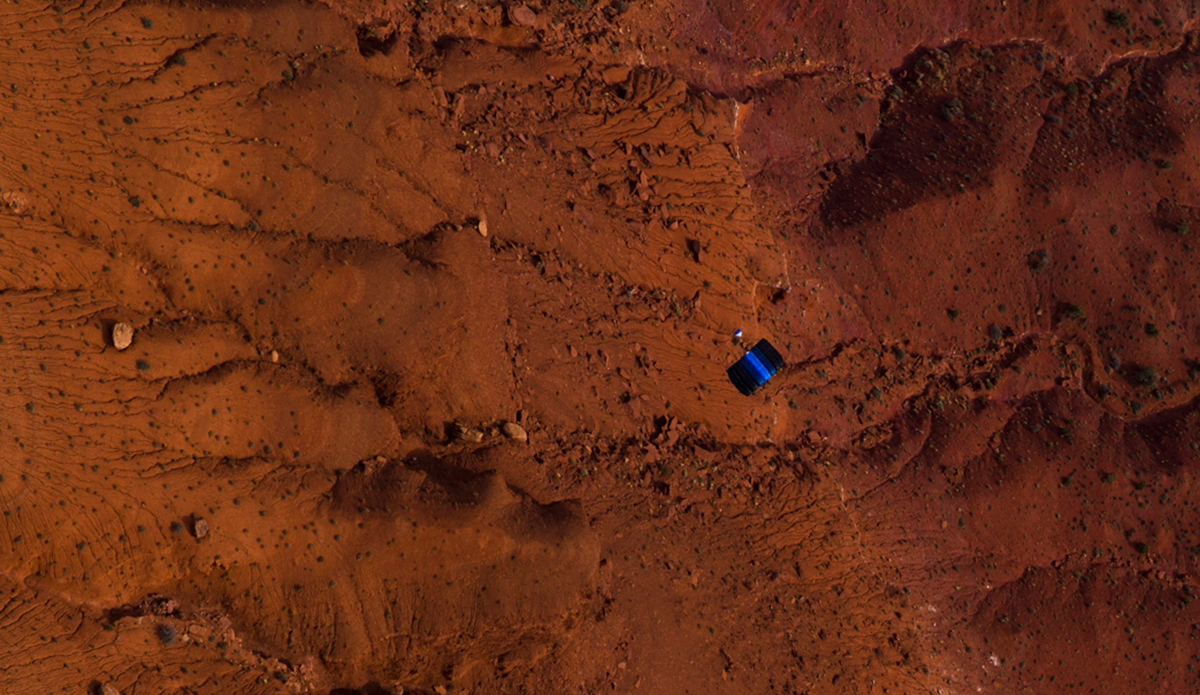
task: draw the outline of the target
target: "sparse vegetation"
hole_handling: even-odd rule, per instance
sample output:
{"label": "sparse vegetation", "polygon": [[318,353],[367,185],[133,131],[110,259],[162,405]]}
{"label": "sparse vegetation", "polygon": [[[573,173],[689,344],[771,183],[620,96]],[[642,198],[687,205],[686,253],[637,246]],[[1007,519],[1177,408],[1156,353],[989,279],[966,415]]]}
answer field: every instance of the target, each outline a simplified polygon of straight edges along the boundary
{"label": "sparse vegetation", "polygon": [[1142,366],[1137,369],[1134,374],[1134,379],[1137,384],[1144,387],[1151,387],[1158,383],[1160,378],[1158,373],[1153,367],[1147,366]]}
{"label": "sparse vegetation", "polygon": [[938,112],[938,116],[942,121],[951,122],[962,117],[964,113],[964,108],[961,99],[953,97],[943,102],[939,108]]}
{"label": "sparse vegetation", "polygon": [[1105,21],[1110,27],[1117,28],[1127,28],[1129,23],[1128,15],[1123,11],[1114,8],[1105,11]]}
{"label": "sparse vegetation", "polygon": [[170,645],[178,641],[178,637],[176,629],[174,626],[168,623],[159,623],[156,629],[156,633],[160,641],[164,644]]}
{"label": "sparse vegetation", "polygon": [[1035,270],[1042,270],[1049,266],[1049,256],[1047,251],[1043,250],[1037,250],[1029,254],[1027,258],[1027,263],[1030,269]]}

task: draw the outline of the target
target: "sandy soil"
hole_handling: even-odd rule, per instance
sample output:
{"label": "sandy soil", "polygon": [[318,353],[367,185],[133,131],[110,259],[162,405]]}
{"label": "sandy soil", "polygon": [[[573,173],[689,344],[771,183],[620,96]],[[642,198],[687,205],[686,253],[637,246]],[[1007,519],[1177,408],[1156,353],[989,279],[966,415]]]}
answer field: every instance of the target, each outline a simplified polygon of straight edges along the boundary
{"label": "sandy soil", "polygon": [[[0,693],[797,693],[1190,693],[1200,688],[1200,479],[1200,304],[1195,237],[1200,230],[1200,7],[1181,0],[1108,7],[1066,0],[842,3],[812,0],[547,0],[526,5],[480,1],[40,4],[17,0],[0,7],[0,404],[0,592]],[[724,369],[763,336],[786,356],[788,367],[750,398],[729,384]],[[113,344],[118,323],[135,331],[128,349]]]}

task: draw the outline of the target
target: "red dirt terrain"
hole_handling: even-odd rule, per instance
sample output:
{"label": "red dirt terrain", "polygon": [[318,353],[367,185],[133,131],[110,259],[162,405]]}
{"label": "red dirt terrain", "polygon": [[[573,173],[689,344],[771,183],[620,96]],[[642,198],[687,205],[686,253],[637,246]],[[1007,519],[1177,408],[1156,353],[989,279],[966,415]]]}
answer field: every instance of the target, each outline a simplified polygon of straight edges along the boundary
{"label": "red dirt terrain", "polygon": [[[6,414],[0,427],[0,693],[142,694],[619,693],[1179,693],[1200,691],[1200,308],[1196,240],[1200,230],[1200,6],[1179,0],[1106,5],[1048,0],[841,3],[713,0],[493,2],[43,3],[15,0],[0,7],[0,398]],[[740,396],[724,372],[758,338],[775,344],[788,365],[754,396]]]}

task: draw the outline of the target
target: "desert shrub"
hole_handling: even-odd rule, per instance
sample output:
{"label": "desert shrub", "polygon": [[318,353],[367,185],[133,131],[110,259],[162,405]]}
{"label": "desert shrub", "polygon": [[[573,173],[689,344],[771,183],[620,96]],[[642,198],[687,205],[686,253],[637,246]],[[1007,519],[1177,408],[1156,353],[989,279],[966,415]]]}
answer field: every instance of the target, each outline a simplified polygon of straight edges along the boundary
{"label": "desert shrub", "polygon": [[173,625],[166,623],[160,623],[157,627],[157,636],[163,644],[174,644],[178,639],[178,635],[176,629]]}
{"label": "desert shrub", "polygon": [[938,113],[939,118],[947,122],[951,122],[959,118],[964,114],[963,102],[958,97],[953,97],[943,102],[939,108]]}
{"label": "desert shrub", "polygon": [[1029,254],[1027,258],[1027,263],[1031,270],[1042,270],[1049,266],[1049,253],[1045,250],[1037,250]]}
{"label": "desert shrub", "polygon": [[1134,379],[1137,384],[1144,387],[1149,387],[1154,385],[1158,382],[1160,377],[1155,369],[1150,366],[1142,366],[1137,369],[1134,374]]}

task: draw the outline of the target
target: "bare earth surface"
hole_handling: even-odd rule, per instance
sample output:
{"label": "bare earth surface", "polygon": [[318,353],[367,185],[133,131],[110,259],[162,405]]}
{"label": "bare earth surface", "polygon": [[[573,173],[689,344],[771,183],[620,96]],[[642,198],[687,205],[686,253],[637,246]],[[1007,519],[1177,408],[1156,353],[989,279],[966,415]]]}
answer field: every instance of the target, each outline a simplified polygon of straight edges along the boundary
{"label": "bare earth surface", "polygon": [[[1200,691],[1200,380],[1200,184],[1200,6],[1185,0],[1106,6],[1083,1],[551,0],[525,5],[473,0],[230,3],[9,1],[0,10],[0,499],[0,693],[142,694],[393,693],[1180,693]],[[741,397],[723,371],[762,336],[779,348],[789,365],[756,395]]]}

